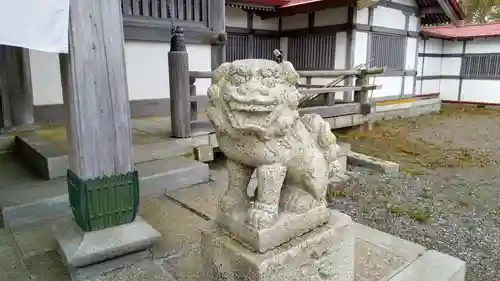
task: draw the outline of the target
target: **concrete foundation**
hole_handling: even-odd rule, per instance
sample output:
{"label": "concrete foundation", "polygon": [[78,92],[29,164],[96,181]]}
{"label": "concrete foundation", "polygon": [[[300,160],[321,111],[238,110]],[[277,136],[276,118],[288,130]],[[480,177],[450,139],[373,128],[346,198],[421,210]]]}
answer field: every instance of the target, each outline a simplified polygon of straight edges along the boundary
{"label": "concrete foundation", "polygon": [[[75,272],[93,264],[105,262],[118,258],[122,258],[129,254],[136,253],[153,247],[161,239],[161,234],[140,217],[137,217],[136,220],[130,223],[118,226],[90,232],[83,232],[79,226],[72,220],[59,225],[55,225],[53,229],[59,252],[63,261],[71,271]],[[121,263],[116,263],[116,267],[121,266]]]}
{"label": "concrete foundation", "polygon": [[348,227],[351,222],[350,217],[337,213],[332,213],[330,222],[265,253],[257,253],[243,246],[218,229],[216,225],[202,232],[201,253],[204,263],[205,274],[209,279],[217,281],[274,281],[335,280],[350,281],[354,280],[354,247],[355,237],[353,232]]}
{"label": "concrete foundation", "polygon": [[347,162],[349,165],[366,167],[372,169],[388,174],[394,174],[399,172],[399,164],[394,162],[384,160],[374,157],[355,152],[350,151],[347,156]]}

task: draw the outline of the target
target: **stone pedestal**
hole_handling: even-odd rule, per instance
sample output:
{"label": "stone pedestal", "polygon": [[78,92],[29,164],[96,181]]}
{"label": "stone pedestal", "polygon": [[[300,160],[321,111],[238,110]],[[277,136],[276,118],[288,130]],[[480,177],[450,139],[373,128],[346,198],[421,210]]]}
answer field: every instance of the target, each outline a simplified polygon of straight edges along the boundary
{"label": "stone pedestal", "polygon": [[[140,217],[138,215],[133,222],[117,226],[90,232],[85,232],[72,220],[66,223],[60,225],[56,225],[53,229],[61,256],[72,275],[79,270],[118,258],[124,262],[130,253],[132,258],[136,262],[138,256],[145,256],[136,254],[150,248],[161,239],[161,234]],[[114,267],[120,267],[120,264],[112,263],[108,263]]]}
{"label": "stone pedestal", "polygon": [[355,235],[349,228],[351,221],[349,216],[335,212],[331,213],[329,223],[321,226],[284,244],[264,253],[259,253],[251,250],[230,237],[215,224],[209,229],[202,232],[202,257],[205,263],[204,269],[208,277],[213,280],[236,281],[307,281],[311,280],[324,281],[352,281],[354,277],[354,251]]}

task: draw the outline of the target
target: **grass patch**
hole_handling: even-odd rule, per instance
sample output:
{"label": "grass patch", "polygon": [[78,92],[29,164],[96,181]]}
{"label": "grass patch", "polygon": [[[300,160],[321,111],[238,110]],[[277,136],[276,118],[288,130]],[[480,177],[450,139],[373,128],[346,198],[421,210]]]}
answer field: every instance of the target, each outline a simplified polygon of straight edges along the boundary
{"label": "grass patch", "polygon": [[[465,148],[453,148],[445,143],[438,145],[429,142],[412,134],[427,126],[432,126],[436,119],[451,118],[464,118],[470,114],[476,114],[479,112],[486,114],[485,109],[470,108],[458,109],[443,108],[439,114],[432,114],[411,119],[383,121],[379,122],[373,126],[373,130],[367,132],[345,129],[336,131],[339,140],[349,142],[353,151],[361,153],[382,159],[399,163],[401,170],[409,174],[416,175],[420,175],[425,174],[426,170],[432,170],[439,168],[483,167],[493,163],[487,154],[478,150]],[[495,111],[489,114],[498,114],[500,117],[500,111]]]}
{"label": "grass patch", "polygon": [[404,167],[400,169],[400,171],[408,174],[416,176],[421,175],[425,175],[425,170],[416,168],[406,167]]}
{"label": "grass patch", "polygon": [[341,190],[332,190],[334,191],[330,191],[329,194],[331,198],[343,198],[347,197],[347,195],[345,191]]}
{"label": "grass patch", "polygon": [[430,220],[431,216],[431,214],[428,208],[422,207],[416,207],[412,206],[410,207],[402,205],[390,205],[392,206],[388,206],[388,211],[393,214],[400,216],[402,215],[407,216],[419,222],[426,223]]}

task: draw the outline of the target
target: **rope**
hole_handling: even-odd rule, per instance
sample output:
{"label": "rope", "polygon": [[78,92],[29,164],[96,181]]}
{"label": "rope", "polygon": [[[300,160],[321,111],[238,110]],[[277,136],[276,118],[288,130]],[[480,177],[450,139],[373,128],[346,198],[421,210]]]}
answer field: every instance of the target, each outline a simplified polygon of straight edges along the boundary
{"label": "rope", "polygon": [[172,13],[172,9],[171,0],[167,0],[167,18],[170,18],[172,28],[171,29],[171,34],[173,35],[176,29],[177,29],[177,25],[175,24],[174,19]]}

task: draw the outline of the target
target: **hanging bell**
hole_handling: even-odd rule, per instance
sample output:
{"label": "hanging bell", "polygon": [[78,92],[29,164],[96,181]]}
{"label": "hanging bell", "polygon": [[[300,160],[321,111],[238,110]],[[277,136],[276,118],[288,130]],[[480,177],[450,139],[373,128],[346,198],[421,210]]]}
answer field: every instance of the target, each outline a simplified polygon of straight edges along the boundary
{"label": "hanging bell", "polygon": [[170,51],[187,51],[185,41],[183,29],[179,26],[177,26],[172,28],[172,33],[171,42],[170,40],[171,46]]}

